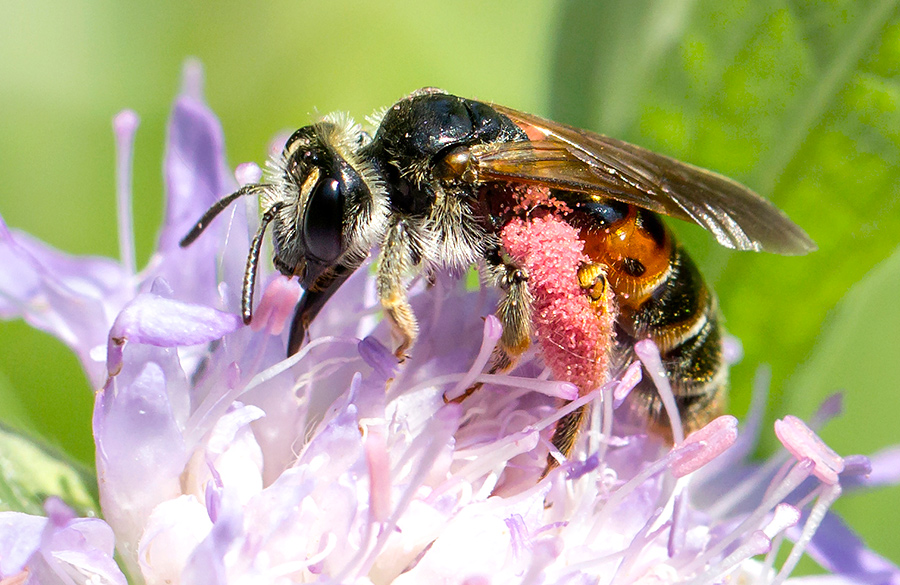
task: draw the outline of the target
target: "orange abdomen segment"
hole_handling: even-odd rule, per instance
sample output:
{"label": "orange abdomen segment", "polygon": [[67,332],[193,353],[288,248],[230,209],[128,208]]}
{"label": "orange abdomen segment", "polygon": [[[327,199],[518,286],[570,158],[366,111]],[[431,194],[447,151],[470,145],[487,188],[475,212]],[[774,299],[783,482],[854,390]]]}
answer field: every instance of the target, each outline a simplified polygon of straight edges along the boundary
{"label": "orange abdomen segment", "polygon": [[628,206],[626,215],[621,219],[602,229],[592,226],[582,228],[581,237],[585,243],[584,252],[592,261],[607,266],[607,279],[615,292],[621,308],[637,309],[665,279],[670,271],[670,259],[672,252],[673,240],[669,231],[656,216],[632,206]]}
{"label": "orange abdomen segment", "polygon": [[[716,299],[704,282],[696,266],[658,216],[646,210],[620,204],[613,221],[578,221],[578,216],[603,210],[599,204],[578,207],[574,217],[581,228],[580,236],[584,243],[584,253],[593,262],[605,266],[607,279],[615,295],[619,310],[615,343],[620,365],[633,359],[633,346],[636,341],[649,338],[658,346],[687,431],[694,430],[718,415],[723,407],[726,370],[721,351],[721,333]],[[650,419],[652,425],[665,432],[668,422],[654,387],[645,379],[633,399],[642,417]]]}

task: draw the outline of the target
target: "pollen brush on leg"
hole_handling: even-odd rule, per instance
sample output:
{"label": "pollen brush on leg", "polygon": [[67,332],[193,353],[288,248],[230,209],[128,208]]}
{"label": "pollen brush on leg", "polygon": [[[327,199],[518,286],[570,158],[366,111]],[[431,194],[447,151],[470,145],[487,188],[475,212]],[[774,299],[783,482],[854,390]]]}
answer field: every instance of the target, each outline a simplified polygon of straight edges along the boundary
{"label": "pollen brush on leg", "polygon": [[[503,245],[512,258],[529,272],[528,288],[532,298],[532,323],[546,364],[557,379],[575,384],[582,396],[601,386],[608,378],[616,314],[615,303],[609,287],[593,287],[596,298],[584,290],[578,275],[589,263],[577,230],[556,214],[549,212],[525,219],[518,218],[509,222],[502,232]],[[586,413],[586,407],[581,407],[566,416],[558,422],[551,441],[565,458],[571,453]],[[558,461],[552,454],[548,457],[547,470],[557,465]]]}

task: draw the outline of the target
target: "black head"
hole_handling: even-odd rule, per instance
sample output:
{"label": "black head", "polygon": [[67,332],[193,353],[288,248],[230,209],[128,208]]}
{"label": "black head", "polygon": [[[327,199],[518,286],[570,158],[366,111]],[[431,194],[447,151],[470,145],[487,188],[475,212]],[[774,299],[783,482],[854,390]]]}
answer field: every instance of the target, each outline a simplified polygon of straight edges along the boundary
{"label": "black head", "polygon": [[240,195],[255,194],[260,197],[263,215],[249,252],[243,284],[242,309],[244,321],[248,324],[252,317],[252,298],[259,255],[265,230],[271,223],[273,230],[274,264],[283,275],[299,277],[306,296],[315,291],[320,307],[347,276],[360,264],[383,231],[388,211],[387,196],[371,162],[365,160],[360,152],[370,139],[357,125],[340,116],[329,116],[320,122],[297,130],[288,140],[281,155],[270,161],[267,180],[262,183],[249,185],[217,202],[182,241],[181,246],[189,245],[217,214]]}
{"label": "black head", "polygon": [[351,161],[358,159],[358,149],[362,143],[348,144],[341,127],[329,120],[297,130],[286,143],[281,159],[274,167],[282,176],[273,177],[276,188],[272,204],[282,206],[273,225],[276,267],[285,275],[297,275],[306,289],[316,286],[320,278],[343,257],[353,236],[346,215],[349,203],[371,200],[370,190]]}

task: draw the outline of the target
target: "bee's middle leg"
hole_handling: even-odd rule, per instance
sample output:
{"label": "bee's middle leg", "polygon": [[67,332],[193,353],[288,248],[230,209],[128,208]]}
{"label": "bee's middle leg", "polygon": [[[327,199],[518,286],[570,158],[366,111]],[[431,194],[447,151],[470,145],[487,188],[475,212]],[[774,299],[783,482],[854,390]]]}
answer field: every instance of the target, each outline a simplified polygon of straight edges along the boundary
{"label": "bee's middle leg", "polygon": [[497,275],[499,288],[503,291],[497,310],[497,316],[503,327],[502,335],[493,352],[488,373],[492,374],[507,371],[515,365],[519,357],[529,348],[531,341],[532,297],[528,289],[528,274],[526,270],[510,262],[501,260]]}

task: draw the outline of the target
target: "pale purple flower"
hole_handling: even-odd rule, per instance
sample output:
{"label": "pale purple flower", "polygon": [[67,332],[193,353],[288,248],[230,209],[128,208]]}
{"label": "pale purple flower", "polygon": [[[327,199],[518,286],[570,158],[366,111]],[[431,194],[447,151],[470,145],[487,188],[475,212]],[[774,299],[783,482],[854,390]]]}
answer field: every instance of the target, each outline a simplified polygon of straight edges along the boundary
{"label": "pale purple flower", "polygon": [[51,497],[45,503],[46,517],[36,516],[15,512],[0,512],[0,580],[4,585],[16,583],[90,583],[116,585],[125,585],[126,579],[112,558],[115,540],[113,532],[107,524],[97,518],[76,518],[71,510],[57,498]]}
{"label": "pale purple flower", "polygon": [[[893,451],[871,458],[837,456],[798,418],[779,422],[779,435],[789,448],[761,466],[746,462],[759,434],[759,410],[740,430],[734,418],[722,417],[670,450],[652,436],[627,434],[616,426],[616,408],[639,380],[641,366],[635,363],[607,385],[561,409],[561,399],[578,397],[572,385],[547,380],[539,355],[532,351],[511,375],[481,375],[499,335],[492,290],[471,292],[452,277],[412,283],[411,296],[422,330],[411,357],[401,367],[387,347],[390,330],[381,319],[370,272],[361,268],[334,296],[311,327],[309,344],[285,361],[286,325],[300,292],[297,285],[263,266],[253,327],[241,327],[239,285],[256,211],[252,202],[218,218],[190,248],[180,249],[177,242],[213,201],[237,188],[226,167],[220,125],[201,99],[199,70],[192,64],[171,118],[165,167],[168,205],[157,251],[143,271],[135,272],[130,232],[128,174],[136,118],[126,113],[118,117],[121,261],[70,257],[0,225],[0,316],[20,316],[63,339],[78,354],[98,392],[93,420],[103,520],[62,518],[48,506],[49,519],[9,513],[0,516],[0,580],[27,576],[39,583],[124,583],[124,576],[111,566],[112,538],[132,583],[396,583],[522,584],[783,582],[804,550],[832,574],[807,582],[900,584],[900,569],[870,551],[827,509],[843,488],[897,481],[900,455]],[[593,404],[590,426],[575,456],[540,481],[555,420],[585,402]],[[666,399],[671,391],[657,373],[655,346],[643,342],[637,352]],[[461,405],[443,403],[479,379],[486,385]],[[47,572],[61,558],[73,568],[64,579]],[[791,551],[784,563],[773,560],[780,546]],[[65,537],[74,530],[86,534],[82,540]]]}

